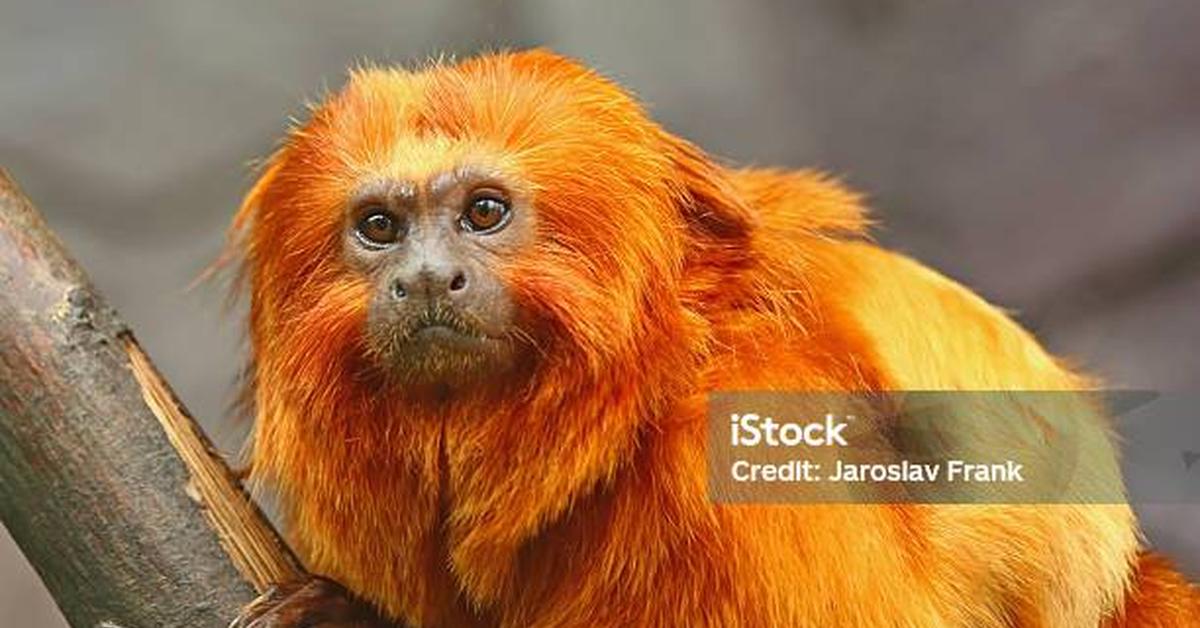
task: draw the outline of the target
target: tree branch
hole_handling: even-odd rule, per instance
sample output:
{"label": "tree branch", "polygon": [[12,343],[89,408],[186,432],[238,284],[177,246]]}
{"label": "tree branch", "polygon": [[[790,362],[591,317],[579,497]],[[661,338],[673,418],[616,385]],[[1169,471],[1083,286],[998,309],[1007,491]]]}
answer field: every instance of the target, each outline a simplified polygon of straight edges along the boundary
{"label": "tree branch", "polygon": [[96,291],[37,212],[4,171],[0,169],[0,518],[44,581],[72,626],[222,626],[267,585],[300,577],[302,570],[137,344],[131,332]]}

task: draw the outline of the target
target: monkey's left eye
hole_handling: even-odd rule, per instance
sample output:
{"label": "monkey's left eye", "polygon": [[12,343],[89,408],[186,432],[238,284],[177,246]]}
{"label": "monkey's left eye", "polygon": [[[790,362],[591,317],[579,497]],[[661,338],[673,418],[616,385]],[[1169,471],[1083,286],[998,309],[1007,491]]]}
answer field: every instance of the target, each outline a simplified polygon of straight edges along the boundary
{"label": "monkey's left eye", "polygon": [[384,246],[395,242],[400,234],[400,221],[394,214],[381,208],[373,208],[365,213],[359,220],[355,228],[356,233],[365,243],[375,246]]}
{"label": "monkey's left eye", "polygon": [[511,214],[511,209],[508,201],[497,195],[486,193],[473,197],[460,219],[460,226],[466,231],[477,234],[488,234],[497,232],[504,228],[510,220]]}

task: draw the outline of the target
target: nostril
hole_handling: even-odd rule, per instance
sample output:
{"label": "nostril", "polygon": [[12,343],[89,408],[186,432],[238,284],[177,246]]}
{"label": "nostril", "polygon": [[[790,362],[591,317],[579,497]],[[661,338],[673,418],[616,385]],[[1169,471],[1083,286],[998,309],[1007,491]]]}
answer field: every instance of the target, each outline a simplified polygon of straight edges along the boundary
{"label": "nostril", "polygon": [[466,286],[467,281],[465,276],[462,272],[458,272],[452,279],[449,286],[450,291],[455,292],[463,290]]}
{"label": "nostril", "polygon": [[395,299],[402,299],[407,296],[407,292],[402,282],[398,281],[394,281],[392,285],[392,293]]}

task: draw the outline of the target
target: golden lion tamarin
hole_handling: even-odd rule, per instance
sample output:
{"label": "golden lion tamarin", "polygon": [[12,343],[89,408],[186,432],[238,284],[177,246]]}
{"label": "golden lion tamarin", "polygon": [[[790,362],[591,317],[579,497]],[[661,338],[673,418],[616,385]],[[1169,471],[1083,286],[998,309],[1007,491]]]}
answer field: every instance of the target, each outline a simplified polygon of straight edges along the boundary
{"label": "golden lion tamarin", "polygon": [[[988,505],[871,504],[717,505],[705,493],[706,398],[713,390],[1063,390],[1092,386],[1044,351],[1028,333],[967,289],[864,238],[867,220],[857,195],[812,172],[728,169],[660,127],[619,87],[577,63],[544,51],[497,54],[417,71],[360,70],[287,138],[247,197],[233,227],[251,297],[252,384],[257,417],[252,450],[252,477],[279,492],[290,540],[309,568],[325,577],[282,588],[238,619],[249,626],[368,625],[550,627],[756,626],[1060,627],[1197,625],[1198,594],[1163,561],[1141,551],[1132,511],[1124,504]],[[1097,474],[1115,469],[1115,452],[1106,448]]]}

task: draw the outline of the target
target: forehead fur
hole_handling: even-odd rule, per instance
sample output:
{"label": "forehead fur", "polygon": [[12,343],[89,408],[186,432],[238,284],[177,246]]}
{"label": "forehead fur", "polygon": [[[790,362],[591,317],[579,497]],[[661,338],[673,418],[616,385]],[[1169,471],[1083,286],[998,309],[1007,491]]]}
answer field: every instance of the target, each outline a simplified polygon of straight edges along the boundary
{"label": "forehead fur", "polygon": [[355,71],[346,87],[316,111],[311,122],[295,134],[290,148],[300,159],[324,173],[336,172],[353,177],[386,176],[420,180],[470,160],[483,160],[500,169],[518,170],[536,185],[540,176],[554,178],[585,169],[592,178],[635,172],[650,178],[661,178],[669,164],[662,154],[657,127],[647,118],[639,105],[615,84],[574,61],[542,50],[484,56],[455,65],[436,64],[422,70],[368,69]]}

